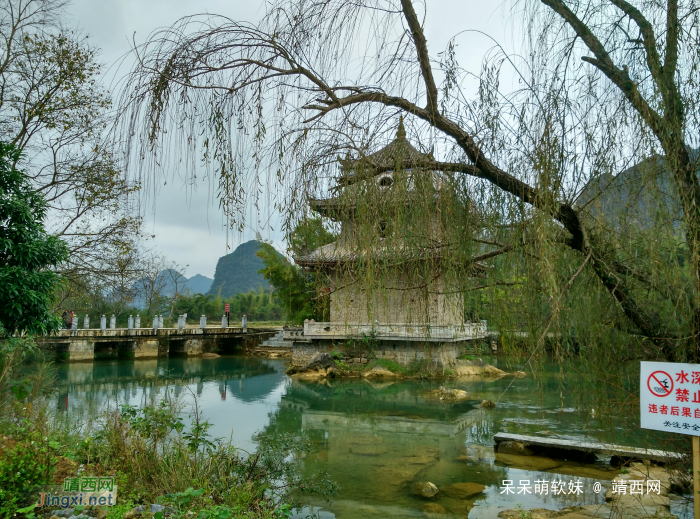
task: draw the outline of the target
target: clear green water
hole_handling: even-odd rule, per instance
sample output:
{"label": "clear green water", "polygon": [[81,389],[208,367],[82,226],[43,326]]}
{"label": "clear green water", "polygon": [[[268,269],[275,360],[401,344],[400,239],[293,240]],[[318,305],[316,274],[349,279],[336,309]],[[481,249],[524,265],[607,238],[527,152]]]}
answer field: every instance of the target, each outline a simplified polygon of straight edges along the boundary
{"label": "clear green water", "polygon": [[[112,360],[57,365],[56,408],[75,419],[86,421],[107,407],[127,404],[140,405],[167,390],[180,395],[187,406],[192,403],[192,394],[196,394],[200,409],[212,425],[212,436],[232,439],[234,444],[248,451],[255,450],[255,433],[304,432],[313,442],[314,450],[298,460],[306,472],[326,471],[342,488],[334,503],[314,502],[323,518],[440,517],[495,517],[500,510],[521,504],[525,508],[539,507],[554,508],[601,503],[615,473],[602,462],[595,466],[570,463],[552,468],[537,463],[537,458],[494,456],[493,435],[498,432],[556,434],[564,438],[601,439],[600,426],[589,409],[574,409],[578,396],[563,392],[553,367],[538,377],[517,378],[495,409],[487,410],[477,406],[484,399],[496,400],[511,380],[454,380],[449,386],[466,390],[473,399],[452,405],[432,398],[427,393],[441,384],[437,382],[413,381],[382,383],[351,379],[317,383],[294,381],[285,376],[283,361],[233,356],[211,359],[170,357],[154,360]],[[521,481],[581,481],[583,494],[502,494],[503,480],[512,480],[517,491]],[[441,493],[431,501],[411,494],[412,484],[428,480],[440,488],[455,483],[478,483],[487,487],[482,494],[465,500]],[[609,429],[602,438],[618,444],[633,444],[638,441],[623,430]],[[154,382],[154,377],[184,380],[186,388]],[[594,490],[596,481],[602,483],[603,490],[597,494]]]}

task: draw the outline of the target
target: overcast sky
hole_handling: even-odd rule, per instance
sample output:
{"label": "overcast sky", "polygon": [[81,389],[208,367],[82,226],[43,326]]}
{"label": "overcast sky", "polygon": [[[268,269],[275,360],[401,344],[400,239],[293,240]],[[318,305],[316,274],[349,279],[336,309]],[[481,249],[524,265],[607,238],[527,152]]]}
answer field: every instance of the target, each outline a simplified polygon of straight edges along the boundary
{"label": "overcast sky", "polygon": [[[257,231],[266,239],[280,242],[282,236],[278,229],[274,230],[262,222],[271,221],[274,229],[279,218],[262,215],[249,219],[250,226],[242,233],[227,231],[218,203],[206,182],[187,189],[183,180],[170,178],[160,189],[154,203],[150,201],[145,209],[146,234],[156,236],[148,241],[150,245],[184,267],[187,277],[197,274],[213,277],[216,264],[219,257],[232,251],[239,244],[255,237]],[[264,16],[264,2],[259,0],[106,0],[74,0],[69,7],[70,24],[87,34],[92,42],[101,49],[101,60],[109,67],[130,50],[130,42],[132,38],[141,44],[154,29],[170,25],[184,16],[202,13],[220,14],[239,20],[254,22]],[[511,33],[506,20],[511,16],[500,2],[477,0],[427,0],[426,36],[433,56],[444,49],[449,37],[464,30],[482,30],[505,45]],[[484,54],[494,43],[477,33],[470,33],[459,39],[458,62],[462,65],[477,73]],[[106,76],[109,82],[127,72],[125,66],[121,71],[112,66]]]}

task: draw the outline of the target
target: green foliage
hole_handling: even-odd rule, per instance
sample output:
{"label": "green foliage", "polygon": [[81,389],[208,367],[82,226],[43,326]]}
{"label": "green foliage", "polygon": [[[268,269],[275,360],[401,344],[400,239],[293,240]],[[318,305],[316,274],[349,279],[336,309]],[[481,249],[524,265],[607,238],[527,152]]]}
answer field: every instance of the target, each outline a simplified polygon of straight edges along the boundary
{"label": "green foliage", "polygon": [[310,217],[305,214],[303,219],[298,222],[288,238],[289,244],[289,250],[296,256],[302,256],[320,247],[333,242],[337,239],[337,235],[326,228],[322,219],[318,217]]}
{"label": "green foliage", "polygon": [[376,365],[380,365],[386,368],[390,371],[394,373],[399,373],[407,375],[411,374],[408,368],[394,361],[383,359],[375,359],[372,363],[368,365],[369,370]]}
{"label": "green foliage", "polygon": [[25,428],[13,444],[4,445],[0,452],[0,516],[10,518],[19,507],[28,505],[38,497],[34,493],[39,486],[50,483],[55,463],[55,454],[47,438],[42,437],[40,433],[29,428]]}
{"label": "green foliage", "polygon": [[0,324],[5,334],[20,333],[41,334],[56,330],[59,326],[59,321],[51,312],[52,296],[60,281],[59,275],[49,270],[67,259],[67,248],[58,238],[48,235],[42,226],[47,212],[47,206],[41,195],[34,191],[24,175],[13,166],[20,158],[20,152],[11,145],[0,142]]}
{"label": "green foliage", "polygon": [[364,357],[369,359],[374,358],[376,349],[378,345],[377,335],[374,332],[369,335],[363,334],[362,339],[350,339],[344,344],[343,349],[346,353],[352,357]]}
{"label": "green foliage", "polygon": [[167,402],[163,400],[156,405],[139,408],[127,404],[122,406],[122,415],[129,423],[134,431],[152,443],[153,447],[157,449],[158,444],[173,431],[181,432],[184,427],[181,419]]}
{"label": "green foliage", "polygon": [[275,289],[277,296],[281,302],[288,320],[294,323],[301,324],[304,320],[317,318],[322,309],[317,297],[317,289],[314,277],[291,263],[277,252],[272,245],[263,243],[257,253],[265,265],[260,271]]}
{"label": "green foliage", "polygon": [[[278,297],[282,303],[288,321],[297,324],[302,324],[305,319],[314,319],[320,321],[329,320],[329,306],[328,295],[323,291],[323,287],[327,286],[327,282],[322,274],[306,272],[296,265],[294,265],[276,251],[272,245],[263,242],[257,254],[264,262],[264,268],[259,271],[270,283],[275,289]],[[305,255],[317,248],[332,242],[338,237],[326,227],[322,219],[318,217],[305,217],[298,222],[288,237],[290,252],[296,257]]]}
{"label": "green foliage", "polygon": [[244,314],[248,315],[249,321],[277,321],[282,319],[284,312],[277,293],[262,288],[244,293],[237,293],[227,299],[210,295],[196,294],[192,296],[179,296],[174,303],[173,310],[174,316],[187,313],[189,322],[199,322],[200,316],[205,315],[210,319],[219,320],[223,314],[226,303],[230,304],[230,312],[233,319],[237,319]]}

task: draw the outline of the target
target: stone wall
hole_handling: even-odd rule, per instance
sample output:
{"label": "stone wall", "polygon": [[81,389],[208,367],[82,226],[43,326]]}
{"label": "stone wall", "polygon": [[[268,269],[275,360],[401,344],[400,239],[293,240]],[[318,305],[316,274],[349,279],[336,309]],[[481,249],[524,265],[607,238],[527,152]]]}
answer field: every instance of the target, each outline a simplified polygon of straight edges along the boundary
{"label": "stone wall", "polygon": [[138,341],[134,341],[133,348],[134,354],[134,358],[151,358],[158,357],[159,353],[159,342],[157,338],[151,339],[143,339]]}
{"label": "stone wall", "polygon": [[324,341],[316,341],[312,342],[293,342],[292,366],[296,367],[300,367],[305,365],[318,353],[333,351],[333,346],[331,343]]}
{"label": "stone wall", "polygon": [[[416,361],[427,361],[441,368],[455,366],[457,357],[461,354],[462,346],[458,343],[428,343],[393,341],[379,341],[378,345],[374,351],[374,356],[379,359],[390,360],[407,367]],[[312,342],[297,342],[293,343],[292,366],[299,367],[306,365],[317,353],[336,351],[343,352],[342,344],[335,345],[329,341],[314,341]]]}
{"label": "stone wall", "polygon": [[73,361],[89,360],[90,361],[94,360],[94,344],[92,340],[86,339],[78,340],[71,341],[68,347],[68,360]]}
{"label": "stone wall", "polygon": [[384,341],[375,352],[375,357],[379,359],[391,360],[405,366],[409,366],[414,361],[427,361],[440,367],[450,367],[455,365],[457,357],[460,355],[462,347],[457,343],[429,343],[399,342],[397,345],[394,340],[390,342]]}
{"label": "stone wall", "polygon": [[399,271],[391,271],[384,274],[381,283],[382,287],[369,290],[359,285],[343,273],[336,271],[331,276],[330,317],[332,322],[351,323],[414,323],[438,325],[460,324],[464,322],[464,308],[462,298],[458,295],[445,293],[450,291],[445,289],[443,280],[439,278],[430,282],[426,288],[424,279],[411,280],[407,274]]}

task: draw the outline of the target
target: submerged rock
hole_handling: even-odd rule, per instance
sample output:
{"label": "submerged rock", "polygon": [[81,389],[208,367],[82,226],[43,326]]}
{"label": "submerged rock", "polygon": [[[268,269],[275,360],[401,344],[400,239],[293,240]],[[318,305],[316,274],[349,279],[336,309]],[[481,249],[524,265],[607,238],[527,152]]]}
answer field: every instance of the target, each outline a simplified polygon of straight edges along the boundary
{"label": "submerged rock", "polygon": [[532,450],[526,447],[524,443],[517,441],[503,441],[498,444],[498,448],[497,452],[501,454],[511,454],[523,456],[530,456],[534,454]]}
{"label": "submerged rock", "polygon": [[447,510],[442,506],[436,503],[425,503],[422,508],[423,512],[427,514],[446,514]]}
{"label": "submerged rock", "polygon": [[218,358],[221,356],[218,354],[210,352],[209,352],[207,353],[203,353],[202,356],[204,358]]}
{"label": "submerged rock", "polygon": [[496,405],[493,401],[484,399],[481,403],[480,406],[484,408],[491,409],[496,407]]}
{"label": "submerged rock", "polygon": [[440,400],[451,401],[458,401],[467,399],[470,397],[466,391],[459,389],[448,389],[442,386],[438,389],[430,392],[430,396],[434,398],[439,398]]}
{"label": "submerged rock", "polygon": [[495,456],[496,461],[505,465],[523,469],[526,470],[549,470],[561,466],[564,462],[560,460],[539,456],[496,453]]}
{"label": "submerged rock", "polygon": [[444,486],[439,489],[445,496],[460,499],[465,499],[480,494],[485,490],[485,486],[477,483],[464,482],[466,483],[457,483]]}
{"label": "submerged rock", "polygon": [[412,487],[412,493],[427,498],[431,498],[438,494],[439,490],[436,485],[430,482],[416,482]]}

